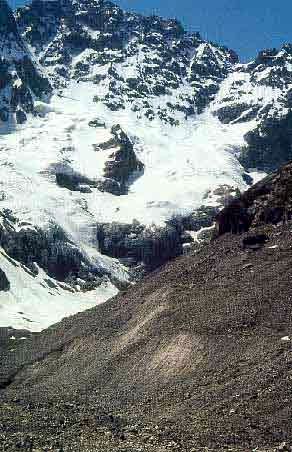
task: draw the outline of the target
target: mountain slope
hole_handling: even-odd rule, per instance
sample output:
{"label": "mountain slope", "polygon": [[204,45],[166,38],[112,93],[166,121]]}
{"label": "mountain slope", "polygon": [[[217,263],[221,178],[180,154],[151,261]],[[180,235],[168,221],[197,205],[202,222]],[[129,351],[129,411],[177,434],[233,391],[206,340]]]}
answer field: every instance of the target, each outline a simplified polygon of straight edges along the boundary
{"label": "mountain slope", "polygon": [[[92,80],[96,85],[96,94],[111,111],[123,109],[129,101],[134,111],[138,111],[150,118],[159,117],[166,122],[175,123],[178,118],[170,116],[167,101],[172,104],[171,109],[189,115],[201,110],[214,95],[218,89],[218,83],[224,79],[238,58],[231,50],[202,40],[199,34],[188,35],[178,21],[164,19],[154,16],[148,17],[126,12],[111,2],[99,0],[84,0],[77,2],[68,0],[60,2],[35,2],[31,5],[17,11],[16,18],[25,39],[34,50],[40,61],[51,73],[58,86],[73,78],[79,80]],[[159,102],[155,101],[159,96]]]}
{"label": "mountain slope", "polygon": [[291,44],[286,44],[279,50],[273,49],[261,51],[253,62],[244,65],[238,64],[238,57],[233,51],[202,39],[198,33],[188,34],[179,22],[154,16],[148,17],[126,12],[111,2],[93,0],[76,3],[69,0],[63,2],[35,3],[17,11],[16,18],[23,35],[41,62],[51,74],[57,86],[62,86],[72,79],[76,80],[92,81],[95,85],[95,99],[113,111],[122,111],[130,107],[139,118],[145,116],[152,122],[157,118],[176,127],[187,118],[204,111],[215,98],[211,111],[224,124],[237,124],[248,123],[245,143],[238,144],[229,137],[229,145],[242,153],[241,160],[247,168],[273,169],[290,160],[290,138],[283,139],[277,135],[277,129],[281,129],[283,135],[289,126],[289,116],[286,120],[291,107],[292,68],[291,63]]}
{"label": "mountain slope", "polygon": [[[274,451],[281,442],[291,440],[291,400],[289,386],[291,375],[291,296],[290,292],[291,270],[291,223],[283,225],[280,217],[278,221],[255,224],[243,235],[225,234],[196,254],[179,258],[126,292],[98,307],[68,319],[34,337],[5,346],[1,355],[2,415],[6,421],[2,428],[2,444],[10,444],[10,450],[15,450],[15,439],[19,434],[19,420],[27,426],[21,436],[29,439],[25,447],[42,447],[47,440],[69,451],[71,447],[83,450],[137,450],[161,451],[171,447],[175,450],[229,450],[251,450]],[[257,185],[245,194],[257,212],[257,204],[263,205],[263,189],[269,194],[269,204],[277,203],[279,188],[290,191],[291,165],[283,169],[287,179],[279,179],[279,173]],[[40,411],[46,415],[46,431],[39,415]],[[29,402],[30,414],[23,411]],[[226,209],[219,218],[230,215]]]}
{"label": "mountain slope", "polygon": [[[2,150],[0,171],[3,184],[1,210],[4,221],[1,244],[6,254],[33,272],[39,267],[58,287],[65,283],[76,293],[81,290],[91,304],[93,299],[104,300],[104,284],[108,284],[108,293],[129,284],[137,275],[156,267],[169,258],[182,253],[184,243],[192,240],[181,226],[165,225],[174,215],[192,216],[196,208],[200,208],[210,189],[222,185],[247,187],[242,179],[243,169],[225,148],[225,133],[217,119],[201,111],[219,89],[219,85],[238,59],[232,51],[202,40],[199,35],[187,35],[178,22],[154,17],[149,18],[124,12],[112,3],[100,1],[72,2],[34,2],[16,12],[17,29],[11,13],[7,8],[14,32],[6,38],[28,56],[33,67],[41,67],[55,89],[48,104],[39,92],[32,92],[34,76],[21,79],[31,94],[31,108],[25,124],[16,124],[14,133],[0,135],[0,143]],[[32,315],[34,308],[22,309],[23,297],[14,293],[23,293],[25,286],[17,289],[14,277],[8,291],[19,314],[11,316],[8,303],[0,302],[4,314],[1,325],[33,329],[48,325]],[[114,221],[120,239],[130,244],[128,253],[121,253],[116,245],[108,257],[98,251],[108,249],[97,234]],[[66,306],[66,294],[60,289],[55,302]],[[196,219],[191,218],[186,222],[190,228],[201,229]],[[112,257],[122,258],[135,267],[129,269]],[[240,143],[242,133],[234,130],[232,134]],[[212,134],[212,139],[206,147],[205,134]],[[126,225],[128,232],[123,238],[122,225]],[[115,243],[114,235],[108,239]]]}
{"label": "mountain slope", "polygon": [[[102,302],[105,293],[112,294],[135,281],[146,273],[187,250],[202,228],[211,227],[216,213],[233,196],[290,158],[291,46],[286,45],[279,51],[264,51],[251,63],[242,66],[233,50],[202,39],[199,33],[188,34],[177,20],[128,13],[107,0],[67,0],[46,2],[34,0],[31,4],[17,10],[14,17],[5,2],[1,3],[5,16],[2,25],[0,56],[5,59],[1,107],[7,113],[0,138],[1,217],[3,221],[0,244],[6,254],[31,272],[53,280],[60,289],[53,299],[64,306],[61,314],[72,313],[62,286],[84,297],[80,310],[94,299]],[[25,311],[19,306],[26,302],[21,294],[26,286],[17,289],[17,283],[10,280],[9,293],[18,315],[11,317],[5,303],[0,302],[4,315],[2,325],[33,329],[38,320],[30,307]]]}
{"label": "mountain slope", "polygon": [[245,167],[263,169],[267,171],[274,170],[291,160],[291,99],[292,77],[292,49],[291,44],[286,44],[279,50],[274,49],[260,52],[256,59],[251,63],[238,66],[222,85],[214,106],[214,113],[222,122],[234,124],[243,123],[250,123],[250,130],[245,136],[245,144],[240,150],[240,160]]}

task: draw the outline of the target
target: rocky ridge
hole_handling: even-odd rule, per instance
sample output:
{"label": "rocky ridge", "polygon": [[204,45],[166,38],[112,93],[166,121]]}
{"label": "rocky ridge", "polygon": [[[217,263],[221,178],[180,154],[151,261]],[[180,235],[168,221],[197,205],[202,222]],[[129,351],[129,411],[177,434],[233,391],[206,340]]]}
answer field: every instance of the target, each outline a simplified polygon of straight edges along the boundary
{"label": "rocky ridge", "polygon": [[20,35],[12,12],[5,1],[1,0],[0,5],[1,14],[0,25],[0,110],[1,129],[7,122],[12,129],[14,122],[21,124],[26,121],[26,115],[34,113],[34,98],[48,98],[52,90],[49,80],[43,74],[40,68],[36,65]]}
{"label": "rocky ridge", "polygon": [[[234,52],[226,48],[204,41],[199,34],[187,34],[178,20],[169,20],[154,16],[148,17],[126,12],[111,2],[100,0],[84,0],[80,2],[66,1],[35,2],[16,12],[16,20],[24,38],[33,49],[40,62],[50,73],[57,86],[61,86],[71,79],[91,81],[96,84],[96,101],[104,104],[112,111],[124,109],[126,103],[131,103],[133,111],[147,116],[150,120],[157,116],[163,121],[177,126],[177,118],[172,116],[171,111],[178,113],[182,118],[202,111],[218,90],[218,85],[226,76],[238,58]],[[159,98],[159,103],[154,101]]]}
{"label": "rocky ridge", "polygon": [[269,171],[274,170],[291,159],[290,128],[291,114],[292,48],[291,44],[286,44],[280,49],[273,49],[260,52],[255,60],[248,64],[237,66],[234,72],[222,86],[220,94],[214,106],[214,114],[218,116],[221,121],[227,124],[251,123],[250,129],[245,136],[245,145],[239,150],[240,160],[245,167],[263,169]]}

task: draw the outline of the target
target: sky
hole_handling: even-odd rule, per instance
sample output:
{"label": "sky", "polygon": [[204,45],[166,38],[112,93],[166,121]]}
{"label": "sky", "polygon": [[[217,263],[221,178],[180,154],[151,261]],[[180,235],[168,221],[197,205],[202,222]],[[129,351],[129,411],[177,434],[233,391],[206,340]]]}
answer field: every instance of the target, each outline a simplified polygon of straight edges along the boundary
{"label": "sky", "polygon": [[[210,40],[233,49],[238,53],[241,61],[248,61],[254,58],[259,51],[267,48],[280,47],[283,43],[292,42],[292,27],[291,23],[292,11],[292,0],[287,0],[117,0],[113,2],[125,9],[147,14],[155,14],[179,19],[188,31],[199,31],[204,39]],[[25,0],[8,0],[13,7],[29,2]]]}

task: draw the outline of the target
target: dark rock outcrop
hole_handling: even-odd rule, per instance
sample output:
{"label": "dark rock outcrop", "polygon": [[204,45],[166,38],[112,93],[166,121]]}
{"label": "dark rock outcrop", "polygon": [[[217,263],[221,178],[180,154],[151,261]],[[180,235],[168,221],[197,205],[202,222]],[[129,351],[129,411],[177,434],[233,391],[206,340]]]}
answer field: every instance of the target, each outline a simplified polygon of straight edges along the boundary
{"label": "dark rock outcrop", "polygon": [[267,171],[274,171],[282,165],[292,160],[292,113],[290,110],[287,114],[280,118],[269,118],[264,121],[254,130],[248,133],[245,137],[247,143],[246,147],[243,148],[240,159],[241,163],[247,168],[256,168]]}
{"label": "dark rock outcrop", "polygon": [[251,106],[243,103],[238,104],[233,104],[229,106],[225,106],[220,108],[216,110],[216,115],[223,124],[227,124],[231,122],[235,123],[236,122],[246,122],[256,118],[259,107],[254,105],[251,109]]}
{"label": "dark rock outcrop", "polygon": [[266,234],[262,234],[261,233],[257,234],[249,235],[243,238],[242,243],[243,247],[256,250],[262,247],[268,241],[268,237]]}
{"label": "dark rock outcrop", "polygon": [[164,226],[146,226],[135,220],[131,224],[127,224],[115,222],[111,223],[98,223],[97,228],[97,238],[99,245],[99,249],[102,253],[114,258],[116,258],[129,267],[138,269],[137,274],[139,278],[144,274],[150,272],[164,264],[168,261],[179,256],[188,250],[193,250],[194,241],[189,232],[198,232],[202,230],[201,240],[205,243],[210,240],[212,233],[211,231],[204,233],[204,228],[211,228],[214,224],[216,216],[219,212],[219,208],[207,207],[202,207],[187,215],[176,215],[169,219]]}
{"label": "dark rock outcrop", "polygon": [[149,227],[143,225],[136,221],[131,224],[122,224],[114,222],[112,223],[98,224],[97,229],[97,239],[99,243],[99,248],[102,253],[121,260],[131,266],[144,265],[146,273],[151,271],[168,261],[182,254],[184,241],[182,237],[182,232],[177,230],[174,226],[167,225],[164,227],[158,227],[154,225]]}
{"label": "dark rock outcrop", "polygon": [[182,232],[185,231],[192,231],[196,232],[203,228],[207,228],[212,226],[214,224],[216,216],[219,212],[219,208],[215,207],[207,206],[202,206],[197,209],[192,213],[188,215],[174,215],[171,219],[167,221],[167,224]]}
{"label": "dark rock outcrop", "polygon": [[56,180],[57,184],[61,187],[66,188],[71,191],[80,191],[80,192],[84,191],[84,187],[88,186],[89,191],[92,185],[96,186],[96,183],[93,183],[92,181],[85,177],[79,174],[74,172],[70,173],[66,173],[58,172],[56,175]]}
{"label": "dark rock outcrop", "polygon": [[9,291],[10,287],[10,283],[5,273],[1,268],[0,271],[0,291]]}
{"label": "dark rock outcrop", "polygon": [[218,236],[229,232],[234,233],[241,233],[247,231],[252,228],[270,224],[277,225],[281,223],[285,223],[292,218],[292,165],[290,162],[275,173],[268,176],[253,186],[238,198],[231,201],[229,205],[222,210],[218,215],[216,221],[216,229]]}
{"label": "dark rock outcrop", "polygon": [[91,127],[96,128],[106,128],[105,123],[98,119],[94,119],[96,120],[92,120],[87,124]]}
{"label": "dark rock outcrop", "polygon": [[70,284],[76,285],[78,279],[94,281],[96,286],[102,281],[99,279],[107,273],[102,269],[90,263],[87,258],[77,246],[73,243],[59,225],[52,223],[46,228],[42,229],[27,223],[23,224],[8,211],[0,212],[1,221],[0,232],[0,244],[9,256],[23,264],[35,275],[37,274],[36,263],[52,277],[60,281],[64,281]]}
{"label": "dark rock outcrop", "polygon": [[[101,190],[120,195],[127,194],[128,187],[132,179],[140,176],[143,172],[144,166],[138,159],[135,153],[133,145],[129,138],[119,125],[112,127],[111,132],[114,138],[100,147],[104,150],[108,148],[117,147],[117,149],[110,156],[108,161],[106,162],[104,170],[105,182],[100,182],[99,186]],[[110,185],[109,181],[113,181]]]}
{"label": "dark rock outcrop", "polygon": [[[97,184],[97,180],[90,179],[72,168],[68,163],[59,163],[50,165],[49,170],[48,168],[49,173],[55,175],[56,182],[60,187],[65,188],[71,191],[78,191],[84,193],[90,193],[92,188],[96,188],[98,183]],[[64,149],[66,150],[71,148]]]}
{"label": "dark rock outcrop", "polygon": [[240,233],[248,231],[251,225],[252,221],[251,217],[249,214],[248,209],[245,203],[240,199],[236,199],[231,201],[229,205],[222,210],[218,215],[216,219],[216,232],[219,236],[226,233],[230,232],[234,234]]}
{"label": "dark rock outcrop", "polygon": [[106,192],[112,194],[116,196],[120,196],[124,194],[126,194],[125,193],[119,182],[112,179],[106,178],[103,179],[98,181],[97,182],[97,188],[102,192]]}

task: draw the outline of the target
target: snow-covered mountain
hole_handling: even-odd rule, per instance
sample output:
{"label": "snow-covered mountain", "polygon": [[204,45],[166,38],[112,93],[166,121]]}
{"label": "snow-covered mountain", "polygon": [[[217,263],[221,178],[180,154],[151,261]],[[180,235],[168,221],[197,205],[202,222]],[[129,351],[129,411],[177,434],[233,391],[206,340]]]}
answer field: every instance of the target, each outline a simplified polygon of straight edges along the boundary
{"label": "snow-covered mountain", "polygon": [[240,160],[246,168],[253,167],[265,170],[273,170],[288,161],[292,158],[291,111],[292,101],[292,44],[286,44],[279,50],[275,49],[262,51],[253,62],[243,65],[236,65],[233,71],[221,85],[219,93],[212,107],[213,111],[220,121],[227,124],[248,124],[249,131],[245,136],[245,145],[239,149]]}
{"label": "snow-covered mountain", "polygon": [[291,130],[292,46],[286,45],[279,51],[262,51],[254,62],[242,65],[233,51],[202,39],[198,33],[188,34],[178,21],[127,13],[107,0],[33,0],[31,4],[15,11],[15,20],[5,1],[1,0],[0,37],[0,96],[1,128],[0,142],[1,220],[0,244],[3,250],[0,266],[6,275],[0,295],[0,325],[34,329],[40,329],[64,316],[103,300],[135,280],[137,276],[180,254],[200,229],[207,232],[217,211],[236,190],[243,190],[261,174],[258,170],[267,171],[290,158],[292,138]]}

